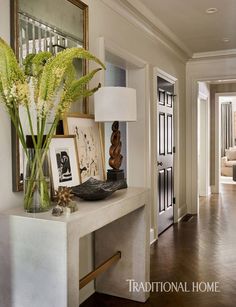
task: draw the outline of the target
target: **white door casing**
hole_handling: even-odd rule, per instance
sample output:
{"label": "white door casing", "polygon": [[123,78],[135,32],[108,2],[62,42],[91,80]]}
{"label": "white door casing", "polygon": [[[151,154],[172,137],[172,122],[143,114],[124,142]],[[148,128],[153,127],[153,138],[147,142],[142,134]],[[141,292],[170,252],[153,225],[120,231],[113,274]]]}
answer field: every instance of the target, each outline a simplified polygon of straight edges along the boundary
{"label": "white door casing", "polygon": [[198,168],[199,172],[199,196],[208,196],[210,193],[210,118],[209,97],[203,93],[199,92],[198,104],[199,118],[199,164]]}

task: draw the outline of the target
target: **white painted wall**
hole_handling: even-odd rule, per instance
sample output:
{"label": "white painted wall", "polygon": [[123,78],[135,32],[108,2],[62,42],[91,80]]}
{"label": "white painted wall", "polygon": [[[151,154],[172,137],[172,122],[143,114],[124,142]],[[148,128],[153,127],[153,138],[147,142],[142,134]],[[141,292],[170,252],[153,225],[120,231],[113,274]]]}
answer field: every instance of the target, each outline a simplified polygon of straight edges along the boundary
{"label": "white painted wall", "polygon": [[[121,11],[113,11],[117,6],[118,1],[98,0],[84,0],[89,6],[89,48],[91,52],[97,55],[99,54],[98,38],[102,35],[105,39],[113,41],[122,48],[146,62],[150,65],[150,70],[149,83],[145,85],[150,93],[150,99],[151,103],[155,104],[153,92],[153,79],[152,68],[157,67],[178,79],[179,111],[179,143],[180,172],[179,181],[179,199],[180,209],[185,207],[186,202],[185,198],[186,194],[186,181],[185,177],[186,171],[185,163],[186,159],[186,145],[185,138],[186,134],[185,118],[186,114],[185,109],[185,62],[177,56],[178,50],[173,51],[159,40],[143,31],[138,25],[138,23],[133,23],[133,18],[127,18],[127,12],[125,12],[126,17],[123,17]],[[0,134],[1,150],[0,154],[1,170],[2,175],[0,181],[0,193],[1,197],[0,210],[14,206],[18,206],[22,205],[22,199],[20,194],[15,195],[11,191],[11,155],[10,132],[10,122],[6,114],[1,109]],[[0,0],[0,35],[9,40],[9,0]],[[84,240],[84,254],[79,256],[82,258],[81,265],[81,270],[83,275],[91,269],[93,261],[92,256],[92,236]],[[145,131],[137,131],[137,139],[129,140],[133,147],[133,154],[138,154],[138,148],[143,151],[142,145],[145,138]],[[131,165],[132,177],[132,181],[139,185],[145,181],[141,174],[135,179],[136,168],[140,167],[140,172],[145,172],[144,166],[146,161],[141,160],[138,165]],[[154,208],[156,204],[152,202],[152,227],[155,227]],[[89,295],[93,290],[92,284],[85,291],[85,297]],[[155,134],[153,130],[150,136],[152,145],[154,142]],[[109,2],[115,5],[108,6],[104,3]],[[153,164],[153,172],[156,172],[156,165]],[[99,79],[98,77],[93,83],[95,84]],[[144,159],[147,157],[143,154]],[[143,101],[144,105],[147,102]],[[150,114],[151,119],[153,114]],[[93,65],[89,67],[92,69]]]}

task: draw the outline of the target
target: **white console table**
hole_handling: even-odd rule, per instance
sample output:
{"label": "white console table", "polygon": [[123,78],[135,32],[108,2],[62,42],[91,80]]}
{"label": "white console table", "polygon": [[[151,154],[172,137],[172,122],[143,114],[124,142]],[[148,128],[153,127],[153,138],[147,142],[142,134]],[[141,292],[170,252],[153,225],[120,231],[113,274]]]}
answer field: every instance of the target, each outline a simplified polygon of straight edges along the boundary
{"label": "white console table", "polygon": [[141,188],[130,188],[116,192],[105,201],[91,202],[78,200],[78,211],[67,216],[53,217],[50,212],[35,214],[26,214],[21,207],[0,214],[0,306],[5,307],[79,307],[79,238],[95,231],[95,267],[118,251],[121,251],[121,259],[114,265],[96,279],[96,291],[137,301],[144,302],[149,298],[149,293],[139,292],[129,292],[127,279],[133,279],[138,282],[144,282],[149,281],[149,268],[150,264],[149,239],[150,232],[148,197],[148,190]]}

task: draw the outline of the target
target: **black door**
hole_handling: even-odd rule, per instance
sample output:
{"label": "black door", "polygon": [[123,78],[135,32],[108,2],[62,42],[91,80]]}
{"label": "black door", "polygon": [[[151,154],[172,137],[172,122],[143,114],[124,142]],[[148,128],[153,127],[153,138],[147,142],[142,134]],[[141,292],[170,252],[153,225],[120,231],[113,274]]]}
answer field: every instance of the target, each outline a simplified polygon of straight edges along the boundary
{"label": "black door", "polygon": [[157,199],[158,203],[158,234],[162,233],[166,229],[173,224],[173,174],[174,176],[173,167],[173,114],[174,92],[174,85],[171,83],[157,76],[158,91],[157,108],[157,155],[158,185],[158,195]]}

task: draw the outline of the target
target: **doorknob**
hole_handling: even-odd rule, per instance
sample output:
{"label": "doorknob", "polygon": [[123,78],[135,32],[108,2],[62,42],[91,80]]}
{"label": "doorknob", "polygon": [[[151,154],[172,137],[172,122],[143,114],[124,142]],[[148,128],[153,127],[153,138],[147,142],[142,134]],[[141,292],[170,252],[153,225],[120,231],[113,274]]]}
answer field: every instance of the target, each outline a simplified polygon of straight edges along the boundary
{"label": "doorknob", "polygon": [[157,160],[157,166],[163,166],[163,162],[158,162]]}

